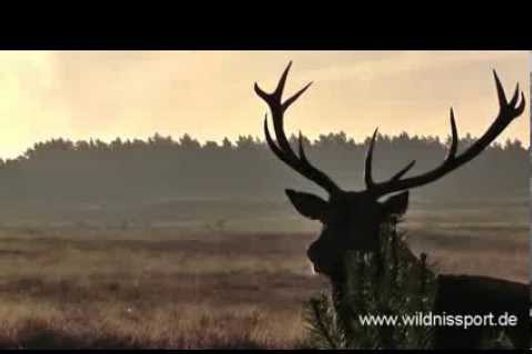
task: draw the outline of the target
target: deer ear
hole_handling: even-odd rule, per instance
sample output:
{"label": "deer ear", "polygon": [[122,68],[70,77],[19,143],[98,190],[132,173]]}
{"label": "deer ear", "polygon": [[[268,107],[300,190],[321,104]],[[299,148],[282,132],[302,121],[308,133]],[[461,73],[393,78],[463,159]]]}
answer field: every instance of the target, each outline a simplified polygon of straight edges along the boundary
{"label": "deer ear", "polygon": [[288,197],[293,205],[300,214],[310,219],[324,221],[326,213],[328,207],[328,203],[319,197],[315,195],[307,193],[302,192],[298,192],[290,189],[285,190]]}
{"label": "deer ear", "polygon": [[385,200],[383,203],[385,214],[390,215],[401,215],[406,212],[408,205],[409,193],[410,192],[407,191],[394,195]]}

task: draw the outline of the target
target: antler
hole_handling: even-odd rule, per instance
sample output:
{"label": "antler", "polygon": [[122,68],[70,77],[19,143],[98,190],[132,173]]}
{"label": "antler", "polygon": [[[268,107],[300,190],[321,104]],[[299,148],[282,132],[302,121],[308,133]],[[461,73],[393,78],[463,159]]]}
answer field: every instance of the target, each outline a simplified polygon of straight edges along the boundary
{"label": "antler", "polygon": [[517,84],[514,94],[510,102],[507,101],[504,90],[495,70],[493,71],[497,92],[500,109],[498,114],[494,121],[484,134],[467,149],[462,153],[457,156],[458,136],[453,109],[450,110],[450,117],[452,137],[452,141],[447,155],[442,164],[430,171],[420,175],[404,179],[400,178],[414,166],[415,160],[411,162],[387,181],[380,183],[375,183],[371,175],[373,152],[377,133],[376,129],[370,142],[366,157],[365,166],[365,181],[367,190],[379,196],[398,191],[420,186],[434,181],[471,160],[482,152],[514,119],[522,114],[525,108],[525,100],[523,92],[519,95],[519,84]]}
{"label": "antler", "polygon": [[267,117],[265,117],[264,124],[264,129],[267,143],[278,158],[305,177],[316,183],[332,195],[340,191],[340,189],[327,175],[312,165],[307,158],[303,148],[301,131],[299,134],[299,156],[293,151],[288,141],[284,132],[284,113],[293,102],[294,102],[308,89],[312,82],[309,83],[282,103],[282,96],[288,73],[292,63],[291,60],[283,73],[274,92],[270,94],[263,91],[255,82],[254,89],[258,96],[262,98],[269,106],[272,116],[277,144],[273,141],[268,128]]}

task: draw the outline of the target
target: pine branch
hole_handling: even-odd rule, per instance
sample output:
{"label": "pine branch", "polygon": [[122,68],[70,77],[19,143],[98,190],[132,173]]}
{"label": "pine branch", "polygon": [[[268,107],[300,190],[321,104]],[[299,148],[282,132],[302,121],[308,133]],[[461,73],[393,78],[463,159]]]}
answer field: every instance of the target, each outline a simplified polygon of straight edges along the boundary
{"label": "pine branch", "polygon": [[393,220],[389,223],[384,223],[381,228],[381,248],[377,254],[363,254],[359,252],[348,252],[344,260],[346,279],[345,284],[336,284],[336,289],[341,289],[341,296],[336,296],[332,304],[323,296],[318,299],[314,298],[309,301],[312,312],[307,321],[310,325],[311,333],[318,342],[325,343],[325,347],[333,349],[343,348],[358,349],[414,349],[431,348],[432,329],[428,327],[386,326],[369,326],[360,324],[358,316],[366,314],[400,316],[404,314],[429,311],[432,307],[434,287],[434,277],[428,269],[426,255],[422,255],[420,262],[415,264],[411,258],[406,256],[402,239],[396,229],[397,220]]}

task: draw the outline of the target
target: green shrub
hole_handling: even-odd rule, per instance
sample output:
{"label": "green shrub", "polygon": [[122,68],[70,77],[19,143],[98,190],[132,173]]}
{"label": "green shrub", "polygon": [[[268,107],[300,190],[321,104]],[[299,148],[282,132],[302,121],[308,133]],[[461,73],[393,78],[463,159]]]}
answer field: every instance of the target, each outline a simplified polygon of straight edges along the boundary
{"label": "green shrub", "polygon": [[358,318],[362,315],[384,315],[397,316],[399,323],[403,314],[413,315],[419,312],[427,313],[432,309],[435,287],[434,275],[427,269],[426,257],[423,253],[418,261],[407,255],[404,244],[397,233],[395,220],[390,220],[382,225],[380,235],[380,251],[376,254],[363,253],[354,251],[346,254],[344,260],[346,279],[345,284],[334,284],[342,289],[336,297],[323,293],[310,299],[306,304],[306,321],[309,328],[308,345],[315,348],[326,349],[422,349],[431,347],[431,327],[420,326],[363,325]]}

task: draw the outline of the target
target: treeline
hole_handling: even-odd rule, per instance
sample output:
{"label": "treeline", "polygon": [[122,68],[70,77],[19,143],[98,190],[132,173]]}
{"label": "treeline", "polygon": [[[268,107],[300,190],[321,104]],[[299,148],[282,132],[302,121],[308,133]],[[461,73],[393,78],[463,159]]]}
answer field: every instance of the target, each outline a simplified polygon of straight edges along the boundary
{"label": "treeline", "polygon": [[[116,139],[108,143],[99,140],[77,141],[58,139],[37,143],[18,158],[0,161],[0,198],[5,201],[24,200],[57,202],[66,201],[123,201],[128,202],[176,199],[232,198],[273,199],[284,198],[283,189],[288,187],[319,191],[316,187],[277,160],[264,141],[248,136],[240,136],[235,142],[225,138],[222,143],[208,141],[202,144],[187,134],[176,140],[156,134],[147,140]],[[529,167],[528,152],[517,139],[503,144],[494,144],[476,159],[441,180],[416,191],[414,198],[469,199],[525,198],[528,194],[528,177]],[[413,159],[418,162],[409,174],[419,173],[434,167],[444,159],[449,141],[441,141],[436,137],[417,137],[404,133],[397,136],[378,135],[374,159],[374,175],[376,180],[388,178]],[[341,132],[319,136],[315,141],[303,138],[308,158],[347,189],[363,188],[363,163],[369,139],[358,142]],[[467,134],[460,142],[460,150],[468,146],[475,140]],[[296,148],[296,136],[289,138]]]}

